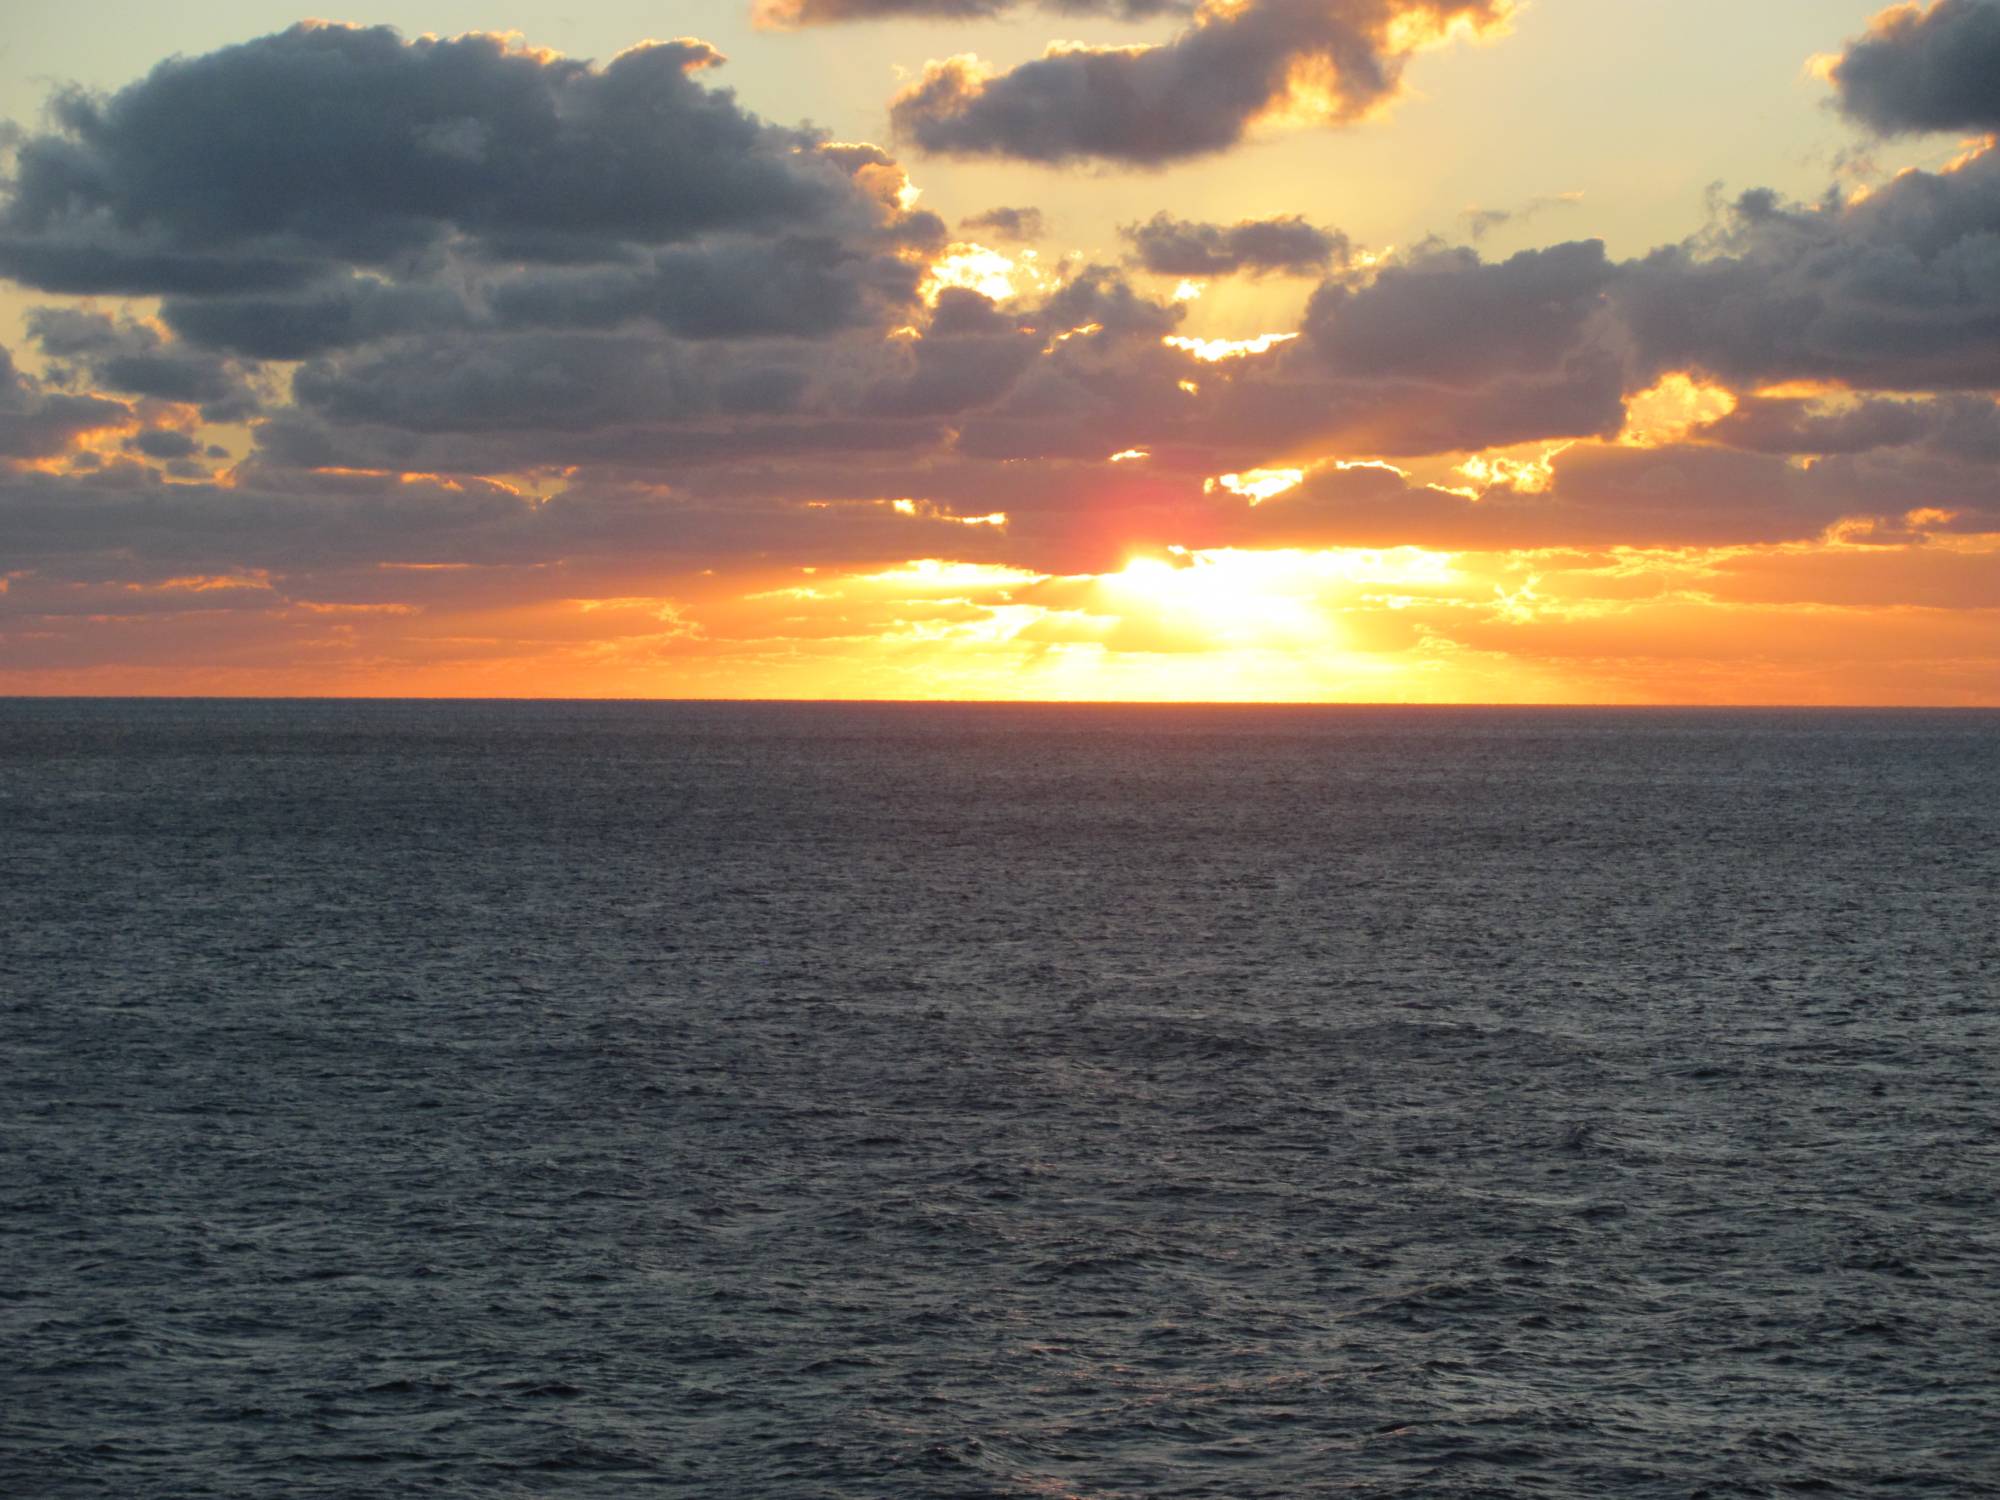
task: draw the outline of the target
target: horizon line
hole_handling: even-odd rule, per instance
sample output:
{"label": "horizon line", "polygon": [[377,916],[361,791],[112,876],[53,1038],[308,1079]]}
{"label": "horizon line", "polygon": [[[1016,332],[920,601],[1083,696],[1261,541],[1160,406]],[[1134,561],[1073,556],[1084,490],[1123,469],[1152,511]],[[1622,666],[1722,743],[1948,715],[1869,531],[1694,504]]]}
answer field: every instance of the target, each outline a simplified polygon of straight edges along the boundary
{"label": "horizon line", "polygon": [[1913,712],[2000,713],[2000,703],[1913,703],[1715,702],[1605,703],[1583,701],[1489,702],[1415,702],[1391,700],[1253,700],[936,698],[830,698],[646,696],[176,693],[0,693],[0,703],[75,702],[378,704],[593,704],[824,707],[877,707],[1382,710],[1446,711],[1465,710],[1651,712]]}

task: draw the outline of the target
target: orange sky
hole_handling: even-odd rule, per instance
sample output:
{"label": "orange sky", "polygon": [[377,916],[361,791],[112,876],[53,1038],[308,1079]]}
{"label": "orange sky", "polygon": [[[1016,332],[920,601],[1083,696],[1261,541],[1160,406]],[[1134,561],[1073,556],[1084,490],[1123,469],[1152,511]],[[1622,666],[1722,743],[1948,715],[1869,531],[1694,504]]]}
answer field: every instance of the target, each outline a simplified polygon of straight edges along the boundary
{"label": "orange sky", "polygon": [[[1382,142],[1427,101],[1426,65],[1500,69],[1563,9],[1466,0],[1216,0],[1128,26],[1138,41],[910,72],[880,91],[882,146],[836,142],[748,112],[708,44],[682,38],[590,64],[510,38],[443,39],[320,24],[190,56],[19,133],[0,222],[8,353],[0,367],[0,692],[1430,702],[2000,704],[2000,113],[1927,66],[1977,0],[1837,27],[1791,66],[1840,151],[1816,193],[1739,184],[1646,248],[1593,238],[1582,192],[1467,212],[1454,231],[1369,243],[1335,185],[1298,182],[1275,212],[1268,170],[1246,172],[1240,207],[1216,201],[1231,162],[1256,167],[1284,142]],[[757,45],[884,47],[901,34],[800,3]],[[1021,193],[1093,180],[1122,205],[1085,246]],[[1066,113],[1060,101],[1098,87],[1173,109]],[[1235,90],[1227,71],[1253,52],[1285,82],[1266,98]],[[325,87],[318,104],[236,131],[259,108]],[[1009,8],[1009,35],[1063,23],[1027,4]]]}

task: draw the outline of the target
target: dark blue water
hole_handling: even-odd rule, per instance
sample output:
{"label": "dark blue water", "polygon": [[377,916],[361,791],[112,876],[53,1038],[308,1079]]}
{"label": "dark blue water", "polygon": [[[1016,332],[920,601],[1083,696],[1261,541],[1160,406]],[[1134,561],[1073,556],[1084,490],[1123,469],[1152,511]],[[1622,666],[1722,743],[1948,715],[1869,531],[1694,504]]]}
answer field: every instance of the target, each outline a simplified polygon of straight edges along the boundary
{"label": "dark blue water", "polygon": [[1988,714],[11,702],[0,706],[0,1485],[6,1496],[1068,1497],[2000,1495],[2000,716]]}

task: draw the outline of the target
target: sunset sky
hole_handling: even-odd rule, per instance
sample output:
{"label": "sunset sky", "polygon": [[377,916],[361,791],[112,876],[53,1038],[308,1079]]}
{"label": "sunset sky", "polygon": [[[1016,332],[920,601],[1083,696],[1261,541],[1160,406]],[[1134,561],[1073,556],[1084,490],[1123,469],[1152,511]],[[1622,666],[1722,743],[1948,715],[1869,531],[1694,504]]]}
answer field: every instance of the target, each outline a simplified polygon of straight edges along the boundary
{"label": "sunset sky", "polygon": [[187,6],[14,0],[0,56],[0,372],[0,692],[2000,705],[2000,1],[1646,0],[703,0],[699,3],[401,4],[317,20],[253,0]]}

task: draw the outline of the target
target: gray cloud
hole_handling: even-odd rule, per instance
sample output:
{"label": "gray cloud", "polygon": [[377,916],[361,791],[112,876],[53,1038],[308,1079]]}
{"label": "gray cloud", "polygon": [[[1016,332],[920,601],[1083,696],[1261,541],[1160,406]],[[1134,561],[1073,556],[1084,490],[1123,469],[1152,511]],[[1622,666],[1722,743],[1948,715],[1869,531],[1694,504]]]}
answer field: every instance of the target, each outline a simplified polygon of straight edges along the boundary
{"label": "gray cloud", "polygon": [[0,272],[43,289],[201,295],[294,289],[344,263],[393,268],[451,235],[494,242],[511,255],[553,260],[602,259],[627,243],[662,245],[716,232],[844,231],[881,217],[836,162],[807,149],[808,136],[766,125],[694,76],[722,60],[708,44],[687,40],[634,47],[603,67],[511,49],[492,36],[405,41],[390,29],[303,25],[199,57],[172,59],[109,98],[66,92],[53,105],[54,130],[22,141],[11,195],[0,215]]}
{"label": "gray cloud", "polygon": [[997,207],[961,220],[961,229],[984,233],[990,237],[1009,242],[1026,243],[1040,239],[1045,233],[1044,217],[1039,209],[1032,207]]}
{"label": "gray cloud", "polygon": [[125,427],[134,424],[133,412],[126,404],[94,395],[70,395],[45,389],[41,383],[17,369],[9,351],[0,347],[0,460],[37,460],[61,454],[82,434]]}
{"label": "gray cloud", "polygon": [[[446,483],[370,475],[313,476],[313,484],[285,489],[194,484],[121,488],[93,478],[58,480],[34,475],[0,482],[0,522],[10,539],[9,565],[67,579],[159,579],[179,574],[269,573],[271,586],[307,592],[314,576],[378,571],[384,564],[551,570],[540,591],[560,598],[576,589],[576,573],[624,567],[643,574],[757,560],[833,566],[894,563],[910,556],[994,546],[997,537],[972,537],[948,520],[899,516],[882,504],[832,507],[684,498],[653,485],[594,481],[540,502],[502,487],[470,481]],[[518,603],[532,580],[516,573],[502,603]],[[420,580],[396,577],[394,596],[407,597]],[[0,593],[0,613],[18,613],[23,602]]]}
{"label": "gray cloud", "polygon": [[1305,317],[1305,334],[1330,366],[1349,375],[1405,376],[1459,386],[1478,384],[1501,375],[1553,370],[1586,351],[1595,318],[1618,274],[1599,241],[1583,241],[1520,253],[1501,263],[1484,263],[1470,249],[1437,250],[1384,270],[1371,284],[1357,288],[1332,280],[1315,292]]}
{"label": "gray cloud", "polygon": [[1322,275],[1334,266],[1345,264],[1351,248],[1345,234],[1311,225],[1299,216],[1240,221],[1228,226],[1179,220],[1161,211],[1146,223],[1121,227],[1120,233],[1134,245],[1137,261],[1145,270],[1162,275],[1208,278],[1242,274]]}
{"label": "gray cloud", "polygon": [[1885,11],[1864,36],[1850,43],[1830,72],[1841,110],[1853,119],[1883,133],[2000,130],[2000,4],[1994,0],[1937,0],[1925,10],[1906,4]]}
{"label": "gray cloud", "polygon": [[1697,367],[1734,382],[1835,379],[1868,391],[2000,387],[2000,152],[1988,152],[1952,172],[1904,174],[1857,204],[1833,201],[1811,208],[1786,205],[1770,192],[1747,192],[1731,205],[1715,236],[1660,250],[1621,268],[1612,296],[1644,362],[1654,369]]}
{"label": "gray cloud", "polygon": [[670,422],[708,410],[713,401],[712,385],[678,347],[653,339],[568,333],[402,340],[350,356],[310,360],[293,377],[298,408],[342,423],[387,425],[413,432],[481,432],[497,430],[588,430],[643,421]]}
{"label": "gray cloud", "polygon": [[294,295],[248,295],[210,298],[170,297],[162,301],[161,318],[183,340],[259,360],[294,360],[412,332],[462,329],[473,325],[478,315],[456,288],[434,281],[396,282],[344,272],[338,279]]}
{"label": "gray cloud", "polygon": [[1093,265],[1085,268],[1044,302],[1036,315],[1038,323],[1053,333],[1094,324],[1109,338],[1138,337],[1155,339],[1172,333],[1186,315],[1181,305],[1154,301],[1135,290],[1114,268]]}
{"label": "gray cloud", "polygon": [[154,428],[136,434],[127,442],[130,448],[148,457],[163,460],[178,460],[191,458],[200,452],[200,444],[189,434],[174,429]]}
{"label": "gray cloud", "polygon": [[790,236],[773,240],[726,240],[658,252],[645,267],[532,272],[497,284],[492,293],[493,310],[502,326],[609,327],[645,318],[680,336],[699,339],[735,339],[778,336],[819,337],[852,327],[881,326],[888,313],[903,317],[916,302],[920,271],[904,258],[854,249],[835,238]]}
{"label": "gray cloud", "polygon": [[1244,512],[1239,526],[1243,539],[1270,546],[1415,546],[1473,550],[1586,545],[1672,546],[1768,543],[1811,539],[1842,514],[1842,503],[1778,458],[1703,447],[1644,448],[1576,448],[1556,458],[1554,483],[1544,492],[1529,492],[1496,485],[1476,501],[1451,491],[1415,483],[1391,470],[1371,467],[1321,469],[1291,491]]}
{"label": "gray cloud", "polygon": [[906,367],[872,386],[859,403],[862,411],[871,416],[917,417],[953,415],[988,405],[1003,395],[1041,354],[1043,338],[1006,318],[989,300],[967,290],[951,289],[940,296],[939,306],[924,339],[898,348]]}
{"label": "gray cloud", "polygon": [[1251,124],[1286,101],[1295,83],[1310,75],[1318,111],[1329,123],[1351,122],[1395,95],[1407,54],[1395,41],[1394,23],[1413,20],[1491,22],[1506,14],[1506,0],[1251,0],[1232,11],[1205,11],[1170,43],[1151,47],[1053,46],[1044,56],[997,75],[966,56],[932,63],[918,82],[892,101],[891,117],[899,137],[928,152],[1064,163],[1093,157],[1149,166],[1216,152],[1238,144]]}
{"label": "gray cloud", "polygon": [[29,310],[26,321],[30,334],[53,363],[52,374],[62,383],[199,406],[206,421],[241,421],[259,409],[259,399],[239,362],[183,344],[167,342],[152,325],[88,310],[46,305]]}
{"label": "gray cloud", "polygon": [[0,275],[54,294],[204,295],[291,290],[308,285],[329,269],[323,259],[256,254],[184,253],[150,247],[141,237],[123,233],[108,217],[93,225],[75,224],[53,226],[27,234],[9,231],[7,214],[0,214]]}
{"label": "gray cloud", "polygon": [[1734,412],[1699,429],[1703,439],[1733,447],[1768,453],[1820,455],[1855,453],[1913,442],[1936,431],[1942,412],[1932,409],[1942,403],[1916,403],[1883,399],[1867,400],[1850,407],[1828,409],[1827,404],[1803,398],[1743,397]]}

